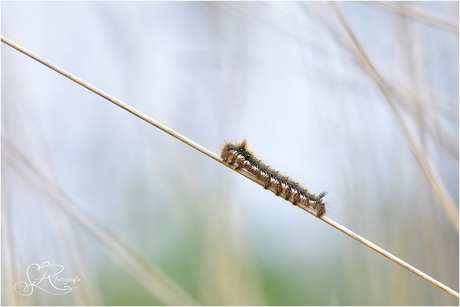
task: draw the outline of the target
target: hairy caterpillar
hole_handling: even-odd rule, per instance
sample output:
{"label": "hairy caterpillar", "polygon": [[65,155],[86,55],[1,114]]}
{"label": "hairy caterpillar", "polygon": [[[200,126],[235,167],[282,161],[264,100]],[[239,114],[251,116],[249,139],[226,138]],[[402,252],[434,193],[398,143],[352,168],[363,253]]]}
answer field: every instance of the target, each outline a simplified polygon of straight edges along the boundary
{"label": "hairy caterpillar", "polygon": [[264,182],[264,189],[274,188],[276,195],[281,197],[295,205],[299,203],[303,204],[316,211],[317,218],[323,216],[326,212],[326,207],[323,198],[326,194],[325,190],[317,196],[301,186],[297,182],[293,181],[288,177],[281,174],[277,171],[275,171],[255,157],[252,152],[248,151],[246,148],[246,140],[244,140],[239,144],[225,143],[221,150],[221,157],[225,163],[238,169],[243,169],[250,173],[260,180]]}

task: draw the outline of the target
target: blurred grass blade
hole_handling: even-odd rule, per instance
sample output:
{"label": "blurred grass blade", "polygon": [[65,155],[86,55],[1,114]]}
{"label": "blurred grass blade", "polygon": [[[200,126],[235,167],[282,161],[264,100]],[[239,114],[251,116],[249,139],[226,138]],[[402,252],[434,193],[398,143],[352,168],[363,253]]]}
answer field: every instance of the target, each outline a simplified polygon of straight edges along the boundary
{"label": "blurred grass blade", "polygon": [[444,17],[438,16],[424,10],[406,7],[402,7],[401,5],[397,5],[391,4],[387,2],[381,1],[366,1],[365,4],[373,5],[396,13],[419,21],[431,26],[454,33],[458,35],[459,33],[459,25],[457,21]]}
{"label": "blurred grass blade", "polygon": [[[28,182],[32,184],[39,182],[42,186],[38,187],[43,190],[49,199],[51,204],[58,210],[67,215],[70,220],[87,232],[89,236],[93,238],[113,260],[144,287],[148,291],[155,297],[166,305],[200,305],[191,297],[153,263],[148,260],[137,251],[108,228],[103,225],[81,207],[75,203],[59,185],[41,170],[36,167],[27,157],[8,141],[2,138],[2,160],[12,166],[15,171]],[[35,181],[31,175],[35,176]]]}
{"label": "blurred grass blade", "polygon": [[459,229],[459,214],[455,204],[442,179],[433,164],[428,158],[426,153],[418,140],[405,122],[390,96],[383,78],[380,75],[354,33],[341,10],[334,2],[329,2],[354,46],[353,51],[359,62],[372,79],[376,84],[383,95],[390,108],[394,114],[406,140],[415,158],[428,180],[433,190],[440,201],[452,224],[455,228],[458,235]]}

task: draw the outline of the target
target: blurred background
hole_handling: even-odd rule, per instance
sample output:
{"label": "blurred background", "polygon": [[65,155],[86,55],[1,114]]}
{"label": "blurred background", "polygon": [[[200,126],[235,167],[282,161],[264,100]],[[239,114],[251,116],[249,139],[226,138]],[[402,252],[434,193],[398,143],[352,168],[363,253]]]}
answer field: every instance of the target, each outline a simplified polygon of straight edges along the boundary
{"label": "blurred background", "polygon": [[[328,216],[457,291],[459,287],[459,234],[410,149],[404,126],[421,146],[421,154],[430,160],[458,210],[459,180],[459,77],[458,2],[338,2],[3,2],[1,9],[1,34],[218,154],[223,142],[239,142],[246,137],[250,149],[268,164],[300,182],[314,194],[327,189]],[[2,226],[1,249],[2,305],[458,305],[456,299],[258,185],[6,45],[1,45]],[[28,297],[14,291],[15,282],[27,281],[27,266],[47,262],[65,267],[58,277],[80,279],[67,285],[79,287],[64,295],[53,295],[37,289]]]}

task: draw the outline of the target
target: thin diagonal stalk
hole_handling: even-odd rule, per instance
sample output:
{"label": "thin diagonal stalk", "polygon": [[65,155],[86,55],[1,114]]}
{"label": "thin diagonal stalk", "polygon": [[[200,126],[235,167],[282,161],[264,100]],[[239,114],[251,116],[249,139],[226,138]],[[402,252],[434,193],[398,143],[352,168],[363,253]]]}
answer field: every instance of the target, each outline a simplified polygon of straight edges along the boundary
{"label": "thin diagonal stalk", "polygon": [[[2,36],[1,41],[37,61],[77,83],[111,102],[151,124],[190,146],[194,148],[242,175],[264,187],[263,182],[244,170],[236,170],[225,164],[219,156],[200,145],[190,140],[184,136],[156,121],[126,104],[118,100],[81,79],[72,75],[66,71],[42,59],[31,52],[7,39]],[[394,262],[446,292],[455,298],[460,299],[459,293],[455,291],[433,278],[424,273],[388,252],[336,222],[323,215],[320,219],[335,228]],[[300,208],[315,216],[316,212],[301,204]],[[272,192],[275,192],[274,187],[271,187]]]}
{"label": "thin diagonal stalk", "polygon": [[390,107],[401,129],[410,149],[425,175],[456,230],[459,233],[459,213],[454,201],[447,189],[442,179],[431,161],[426,154],[417,138],[405,122],[395,104],[391,98],[384,80],[380,75],[365,51],[339,8],[334,2],[329,2],[334,10],[346,32],[354,45],[355,54],[364,69],[374,81]]}

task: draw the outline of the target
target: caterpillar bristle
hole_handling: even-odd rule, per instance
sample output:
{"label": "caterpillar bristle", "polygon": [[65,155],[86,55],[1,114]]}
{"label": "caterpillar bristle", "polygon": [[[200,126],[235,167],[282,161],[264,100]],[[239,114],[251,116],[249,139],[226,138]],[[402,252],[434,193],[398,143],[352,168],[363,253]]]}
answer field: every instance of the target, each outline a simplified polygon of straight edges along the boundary
{"label": "caterpillar bristle", "polygon": [[323,191],[319,194],[318,198],[322,199],[323,198],[327,195],[327,191]]}

